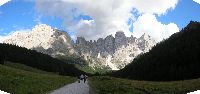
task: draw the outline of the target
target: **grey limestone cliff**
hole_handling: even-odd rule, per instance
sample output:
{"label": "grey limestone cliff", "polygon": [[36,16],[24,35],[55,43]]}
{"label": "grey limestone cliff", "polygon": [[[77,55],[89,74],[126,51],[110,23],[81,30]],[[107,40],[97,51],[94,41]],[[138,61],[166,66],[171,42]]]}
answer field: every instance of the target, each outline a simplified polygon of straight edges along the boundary
{"label": "grey limestone cliff", "polygon": [[124,33],[121,31],[118,32],[117,31],[114,38],[112,35],[107,36],[105,39],[101,38],[100,38],[96,41],[87,41],[82,37],[78,37],[75,45],[75,49],[76,49],[80,56],[82,56],[87,60],[92,61],[90,65],[94,67],[97,67],[97,65],[106,67],[110,68],[114,70],[120,69],[122,68],[133,60],[137,55],[141,53],[148,52],[155,43],[155,42],[149,35],[145,34],[138,38],[132,36],[130,37],[126,37]]}

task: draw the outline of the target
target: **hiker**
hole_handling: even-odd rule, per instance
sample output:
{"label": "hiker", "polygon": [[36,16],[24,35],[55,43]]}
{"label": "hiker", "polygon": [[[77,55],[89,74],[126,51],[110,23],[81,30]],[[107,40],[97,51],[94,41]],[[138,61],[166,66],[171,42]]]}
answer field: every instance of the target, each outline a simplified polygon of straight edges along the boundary
{"label": "hiker", "polygon": [[85,83],[88,77],[87,75],[84,75],[84,83]]}
{"label": "hiker", "polygon": [[82,73],[80,76],[80,80],[84,80],[84,75]]}

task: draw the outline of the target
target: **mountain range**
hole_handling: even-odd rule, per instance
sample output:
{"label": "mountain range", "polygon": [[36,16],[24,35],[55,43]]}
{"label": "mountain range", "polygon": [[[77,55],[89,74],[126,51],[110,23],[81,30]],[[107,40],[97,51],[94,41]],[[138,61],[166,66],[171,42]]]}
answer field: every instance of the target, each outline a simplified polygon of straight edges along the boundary
{"label": "mountain range", "polygon": [[45,24],[39,24],[34,27],[30,32],[17,32],[13,33],[10,37],[3,41],[5,43],[11,44],[35,50],[42,53],[50,55],[53,57],[60,56],[73,56],[81,58],[86,60],[91,67],[104,68],[115,70],[121,69],[131,62],[135,57],[141,53],[144,53],[149,51],[156,43],[149,35],[145,34],[144,33],[141,37],[137,38],[133,36],[127,38],[123,32],[124,31],[118,31],[114,36],[110,35],[104,38],[100,38],[96,40],[92,40],[88,41],[83,37],[77,37],[77,38],[76,42],[74,42],[67,32],[60,30],[52,28],[52,27]]}

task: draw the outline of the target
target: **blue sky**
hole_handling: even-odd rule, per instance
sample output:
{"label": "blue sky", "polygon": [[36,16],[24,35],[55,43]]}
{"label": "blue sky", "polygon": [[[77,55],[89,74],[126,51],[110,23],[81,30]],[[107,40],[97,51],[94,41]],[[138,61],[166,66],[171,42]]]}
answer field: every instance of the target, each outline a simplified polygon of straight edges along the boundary
{"label": "blue sky", "polygon": [[193,20],[194,21],[200,21],[200,4],[197,3],[191,0],[180,0],[175,9],[170,11],[165,15],[163,15],[159,17],[158,16],[158,20],[164,23],[167,23],[172,22],[176,23],[179,28],[180,29],[186,26],[189,22],[189,21]]}
{"label": "blue sky", "polygon": [[[0,19],[1,20],[0,27],[0,35],[5,35],[9,34],[9,33],[17,30],[26,29],[30,29],[37,24],[38,24],[38,20],[37,20],[39,16],[37,14],[34,7],[35,3],[33,2],[28,2],[16,0],[15,1],[11,1],[7,3],[2,6],[0,6],[0,12],[1,10]],[[63,29],[63,27],[61,25],[61,20],[63,19],[57,18],[48,17],[44,17],[40,19],[42,23],[48,24],[48,25],[59,28],[59,29]]]}
{"label": "blue sky", "polygon": [[[6,3],[4,5],[0,6],[0,22],[1,20],[0,27],[0,36],[5,36],[14,31],[26,29],[30,29],[34,26],[39,23],[42,23],[47,24],[53,27],[57,27],[59,29],[67,31],[68,30],[66,26],[64,25],[63,20],[65,20],[61,17],[54,16],[50,15],[40,16],[41,15],[37,13],[35,6],[35,2],[33,1],[16,0],[13,0]],[[156,15],[157,20],[163,24],[175,23],[178,27],[180,29],[186,26],[191,20],[196,21],[200,21],[200,4],[197,3],[191,0],[179,0],[177,5],[176,5],[175,9],[168,10],[168,12],[163,15]],[[92,18],[91,16],[82,14],[83,15],[75,16],[73,20],[74,22],[79,21],[82,19],[87,20],[92,20]],[[133,26],[132,25],[129,29],[129,30],[134,32]],[[139,16],[135,16],[137,20],[137,18]]]}

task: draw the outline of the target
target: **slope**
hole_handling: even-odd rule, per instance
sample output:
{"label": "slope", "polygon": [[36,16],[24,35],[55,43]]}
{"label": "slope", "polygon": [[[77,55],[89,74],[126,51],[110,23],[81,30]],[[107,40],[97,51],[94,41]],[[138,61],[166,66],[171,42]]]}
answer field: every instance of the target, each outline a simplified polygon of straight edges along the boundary
{"label": "slope", "polygon": [[184,29],[177,33],[172,35],[171,37],[159,43],[154,47],[147,53],[139,55],[138,57],[134,59],[132,63],[127,66],[123,69],[114,73],[115,76],[129,78],[129,79],[144,80],[164,81],[175,80],[191,79],[200,77],[200,27],[200,23],[191,21]]}
{"label": "slope", "polygon": [[200,89],[200,78],[196,79],[187,80],[177,81],[157,82],[159,81],[140,81],[124,79],[112,77],[104,76],[98,76],[94,77],[91,77],[89,80],[89,84],[91,88],[92,91],[93,89],[93,92],[89,94],[186,94],[186,93],[195,91]]}
{"label": "slope", "polygon": [[[55,89],[65,85],[71,83],[75,81],[75,79],[74,77],[64,76],[60,76],[55,74],[42,72],[42,70],[37,70],[36,68],[33,72],[31,68],[29,71],[23,70],[26,69],[29,69],[30,67],[24,65],[23,67],[25,69],[22,69],[21,70],[18,66],[18,70],[17,68],[13,68],[14,65],[13,64],[11,68],[10,65],[12,64],[11,62],[9,66],[2,65],[0,65],[0,90],[2,90],[8,92],[12,94],[45,94]],[[35,71],[36,70],[38,71]]]}
{"label": "slope", "polygon": [[0,64],[4,64],[6,60],[7,61],[11,61],[11,62],[23,64],[29,66],[33,68],[39,69],[44,71],[58,73],[62,75],[67,75],[76,76],[82,73],[84,73],[83,72],[76,68],[74,65],[66,63],[57,59],[53,58],[50,56],[40,53],[36,51],[20,47],[8,44],[0,44]]}

